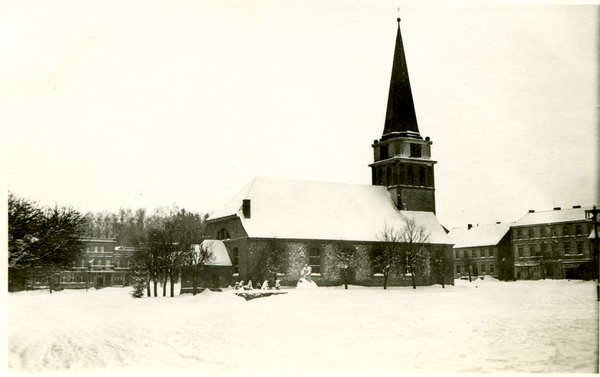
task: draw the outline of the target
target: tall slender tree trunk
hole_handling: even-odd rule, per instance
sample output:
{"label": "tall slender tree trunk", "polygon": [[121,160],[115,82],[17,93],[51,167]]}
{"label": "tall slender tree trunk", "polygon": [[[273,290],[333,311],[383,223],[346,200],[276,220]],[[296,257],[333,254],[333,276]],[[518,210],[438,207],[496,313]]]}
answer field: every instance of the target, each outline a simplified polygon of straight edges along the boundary
{"label": "tall slender tree trunk", "polygon": [[412,271],[411,274],[411,278],[413,289],[416,289],[416,282],[415,275]]}
{"label": "tall slender tree trunk", "polygon": [[151,297],[151,293],[149,281],[146,285],[147,291],[147,297]]}
{"label": "tall slender tree trunk", "polygon": [[389,272],[385,272],[387,273],[384,273],[384,287],[383,287],[385,291],[387,288],[387,281]]}
{"label": "tall slender tree trunk", "polygon": [[166,297],[167,279],[168,276],[166,272],[163,272],[163,297]]}
{"label": "tall slender tree trunk", "polygon": [[170,283],[170,297],[174,297],[174,283],[175,285],[174,278],[174,274],[172,271],[169,273]]}
{"label": "tall slender tree trunk", "polygon": [[153,283],[154,293],[154,297],[157,297],[157,292],[158,278],[155,273],[155,275],[153,277]]}
{"label": "tall slender tree trunk", "polygon": [[191,272],[192,276],[192,281],[193,295],[195,296],[197,293],[196,273],[195,269],[192,268]]}

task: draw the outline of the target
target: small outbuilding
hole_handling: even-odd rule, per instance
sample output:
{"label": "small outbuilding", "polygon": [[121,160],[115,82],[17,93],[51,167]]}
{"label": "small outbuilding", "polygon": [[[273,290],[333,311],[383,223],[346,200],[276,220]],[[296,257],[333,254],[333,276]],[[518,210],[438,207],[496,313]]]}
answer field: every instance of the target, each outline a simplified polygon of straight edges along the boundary
{"label": "small outbuilding", "polygon": [[197,288],[201,290],[206,288],[217,289],[228,287],[230,285],[233,272],[231,260],[223,241],[211,239],[207,239],[200,244],[193,245],[195,252],[199,255],[202,250],[210,251],[212,258],[201,267],[197,269],[195,279],[193,275],[194,273],[193,267],[187,266],[182,269],[181,280],[181,293],[192,293],[194,286],[194,279]]}

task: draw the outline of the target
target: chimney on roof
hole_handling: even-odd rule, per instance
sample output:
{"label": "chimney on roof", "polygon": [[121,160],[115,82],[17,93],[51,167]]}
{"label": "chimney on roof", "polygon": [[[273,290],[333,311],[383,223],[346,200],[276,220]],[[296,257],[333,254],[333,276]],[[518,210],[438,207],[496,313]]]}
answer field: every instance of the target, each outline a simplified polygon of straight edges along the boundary
{"label": "chimney on roof", "polygon": [[529,213],[534,213],[535,211],[536,210],[531,210],[530,208]]}
{"label": "chimney on roof", "polygon": [[251,218],[251,200],[249,199],[243,199],[243,204],[242,208],[243,210],[243,214],[244,218]]}
{"label": "chimney on roof", "polygon": [[552,209],[557,210],[561,210],[561,207],[555,207]]}
{"label": "chimney on roof", "polygon": [[581,205],[575,205],[574,204],[573,209],[576,209],[581,208]]}
{"label": "chimney on roof", "polygon": [[469,231],[472,227],[472,224],[468,224],[468,229]]}

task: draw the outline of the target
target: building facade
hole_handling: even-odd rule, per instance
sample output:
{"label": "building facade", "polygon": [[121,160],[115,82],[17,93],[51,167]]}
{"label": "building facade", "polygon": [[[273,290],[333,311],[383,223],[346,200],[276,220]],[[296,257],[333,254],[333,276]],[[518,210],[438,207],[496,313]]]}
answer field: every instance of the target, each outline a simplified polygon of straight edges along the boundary
{"label": "building facade", "polygon": [[135,249],[128,247],[116,246],[116,239],[92,238],[85,240],[86,248],[81,258],[75,262],[71,270],[61,272],[60,277],[60,288],[82,288],[116,286],[127,286],[131,284],[130,280],[132,272],[132,256]]}
{"label": "building facade", "polygon": [[513,223],[497,223],[492,225],[474,226],[470,224],[465,228],[455,228],[450,231],[449,236],[455,243],[454,248],[454,254],[455,278],[486,276],[491,276],[503,280],[511,280],[513,277],[513,258],[510,239],[511,234],[510,227]]}
{"label": "building facade", "polygon": [[586,219],[585,208],[575,206],[569,209],[562,209],[558,206],[551,211],[536,212],[532,210],[514,224],[511,229],[512,247],[515,262],[514,267],[515,278],[524,280],[549,278],[558,279],[590,279],[594,272],[592,245],[590,241],[591,223]]}

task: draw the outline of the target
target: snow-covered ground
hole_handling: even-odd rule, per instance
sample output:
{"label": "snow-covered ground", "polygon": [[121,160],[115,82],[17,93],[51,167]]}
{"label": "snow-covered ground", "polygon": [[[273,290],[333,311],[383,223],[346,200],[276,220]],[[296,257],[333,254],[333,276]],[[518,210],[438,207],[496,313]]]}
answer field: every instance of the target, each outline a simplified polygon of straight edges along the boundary
{"label": "snow-covered ground", "polygon": [[489,372],[598,373],[598,306],[595,282],[557,280],[505,282],[487,280],[456,281],[456,286],[381,289],[351,286],[347,291],[340,287],[309,290],[291,290],[286,294],[246,301],[234,295],[232,289],[219,293],[207,291],[199,295],[134,299],[129,294],[131,288],[108,288],[96,291],[24,292],[9,295],[9,371],[136,371],[159,373],[166,371],[231,372],[257,374],[267,372],[279,374],[334,373],[393,374],[411,372]]}

